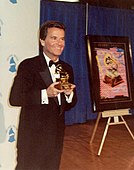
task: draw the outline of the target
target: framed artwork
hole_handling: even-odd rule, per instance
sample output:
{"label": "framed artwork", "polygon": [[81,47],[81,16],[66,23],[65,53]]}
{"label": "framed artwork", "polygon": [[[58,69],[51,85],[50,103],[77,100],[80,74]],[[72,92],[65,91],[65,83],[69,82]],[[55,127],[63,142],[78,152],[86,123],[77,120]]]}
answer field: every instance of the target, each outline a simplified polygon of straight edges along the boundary
{"label": "framed artwork", "polygon": [[91,93],[92,106],[93,112],[99,112],[109,110],[121,109],[132,108],[134,107],[134,99],[132,89],[133,91],[133,85],[134,79],[132,73],[132,63],[131,56],[132,58],[131,50],[131,46],[128,37],[108,36],[87,35],[86,37],[87,49],[87,57],[89,65],[89,78]]}

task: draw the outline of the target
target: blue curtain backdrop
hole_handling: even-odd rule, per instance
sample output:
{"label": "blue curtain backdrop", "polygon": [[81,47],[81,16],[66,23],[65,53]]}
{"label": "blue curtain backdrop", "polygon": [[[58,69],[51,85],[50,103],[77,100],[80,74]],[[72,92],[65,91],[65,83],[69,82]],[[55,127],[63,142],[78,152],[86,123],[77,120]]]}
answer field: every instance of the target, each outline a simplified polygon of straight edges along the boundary
{"label": "blue curtain backdrop", "polygon": [[78,3],[71,3],[51,2],[41,0],[41,25],[44,21],[51,20],[57,20],[63,22],[66,26],[66,46],[63,54],[60,58],[69,63],[73,66],[75,78],[75,83],[77,88],[77,92],[78,100],[77,104],[74,108],[67,112],[66,113],[66,124],[81,123],[86,121],[87,120],[95,117],[95,114],[92,113],[90,99],[90,94],[88,78],[87,69],[86,55],[85,44],[85,37],[86,25],[85,20],[86,10],[85,5],[81,5]]}
{"label": "blue curtain backdrop", "polygon": [[[87,64],[86,51],[85,37],[86,33],[86,4],[75,3],[55,2],[50,2],[45,0],[41,0],[40,24],[48,20],[57,20],[63,22],[66,26],[66,46],[61,58],[65,61],[69,63],[73,66],[75,78],[75,82],[77,89],[78,102],[76,106],[71,110],[66,113],[66,124],[69,125],[76,123],[82,123],[87,121],[87,120],[96,118],[96,114],[92,112],[91,105],[90,93],[89,84]],[[89,6],[88,13],[88,34],[96,35],[95,34],[119,36],[128,36],[132,43],[133,48],[134,46],[134,25],[132,21],[134,20],[134,13],[133,11],[99,7]],[[134,47],[133,52],[134,54]],[[134,56],[133,59],[134,62]]]}

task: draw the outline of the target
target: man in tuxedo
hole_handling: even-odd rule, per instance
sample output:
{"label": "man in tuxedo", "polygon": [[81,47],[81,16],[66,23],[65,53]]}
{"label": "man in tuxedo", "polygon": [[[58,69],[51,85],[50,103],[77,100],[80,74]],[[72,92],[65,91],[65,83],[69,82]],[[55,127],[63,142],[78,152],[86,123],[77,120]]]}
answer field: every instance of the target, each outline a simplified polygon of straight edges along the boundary
{"label": "man in tuxedo", "polygon": [[[60,161],[63,147],[64,131],[65,127],[64,112],[75,106],[77,100],[76,93],[76,89],[74,83],[74,76],[72,67],[68,64],[60,60],[59,57],[64,49],[65,43],[65,27],[62,23],[55,21],[48,21],[42,25],[40,31],[40,39],[41,51],[39,55],[31,58],[26,59],[20,63],[17,73],[12,86],[9,101],[12,106],[21,106],[21,110],[19,122],[17,144],[17,161],[16,170],[58,170],[60,165]],[[55,74],[55,70],[57,62],[61,65],[63,69],[68,73],[69,77],[68,81],[70,84],[69,88],[60,88],[55,87],[61,83],[56,81],[57,76],[61,73]]]}

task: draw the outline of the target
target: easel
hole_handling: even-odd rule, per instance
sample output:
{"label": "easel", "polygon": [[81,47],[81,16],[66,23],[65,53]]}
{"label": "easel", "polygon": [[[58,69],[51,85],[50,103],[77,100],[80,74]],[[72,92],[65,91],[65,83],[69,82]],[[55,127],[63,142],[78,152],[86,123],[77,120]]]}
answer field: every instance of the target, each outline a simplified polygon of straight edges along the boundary
{"label": "easel", "polygon": [[[123,117],[125,115],[130,115],[129,110],[130,109],[122,109],[118,110],[112,110],[101,112],[98,113],[98,115],[95,125],[91,138],[90,143],[91,145],[94,139],[95,135],[101,116],[104,118],[108,117],[107,123],[103,134],[102,140],[100,145],[99,150],[97,155],[100,156],[104,142],[108,131],[109,126],[111,125],[115,125],[124,124],[132,138],[134,141],[134,136],[128,126],[126,122]],[[111,119],[113,116],[114,121],[112,122],[111,123]],[[121,121],[118,119],[121,118]]]}

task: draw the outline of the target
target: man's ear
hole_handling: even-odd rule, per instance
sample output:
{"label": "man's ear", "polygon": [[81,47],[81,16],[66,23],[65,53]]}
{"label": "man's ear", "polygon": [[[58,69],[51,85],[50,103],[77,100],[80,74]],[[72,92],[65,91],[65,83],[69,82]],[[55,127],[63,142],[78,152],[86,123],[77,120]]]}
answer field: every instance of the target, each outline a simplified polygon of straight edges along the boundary
{"label": "man's ear", "polygon": [[45,40],[40,39],[40,42],[42,46],[45,46]]}

